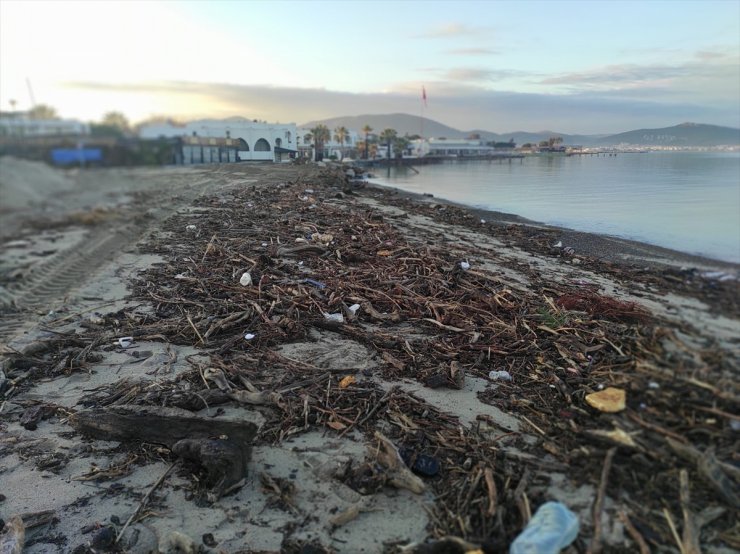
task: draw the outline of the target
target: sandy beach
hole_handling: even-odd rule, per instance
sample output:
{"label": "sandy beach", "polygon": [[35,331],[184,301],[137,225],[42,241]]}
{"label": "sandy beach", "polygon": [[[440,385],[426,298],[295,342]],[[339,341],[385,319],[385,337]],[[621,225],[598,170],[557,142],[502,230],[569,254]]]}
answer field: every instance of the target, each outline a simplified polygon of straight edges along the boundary
{"label": "sandy beach", "polygon": [[[6,523],[2,541],[14,541],[25,552],[504,552],[544,501],[560,501],[578,516],[581,532],[566,552],[736,552],[739,548],[740,469],[738,464],[740,335],[738,266],[624,240],[556,228],[349,179],[344,168],[280,164],[58,171],[33,162],[0,159],[0,341],[0,518]],[[622,406],[605,406],[599,392],[619,390]],[[443,537],[456,537],[460,542],[442,547]]]}

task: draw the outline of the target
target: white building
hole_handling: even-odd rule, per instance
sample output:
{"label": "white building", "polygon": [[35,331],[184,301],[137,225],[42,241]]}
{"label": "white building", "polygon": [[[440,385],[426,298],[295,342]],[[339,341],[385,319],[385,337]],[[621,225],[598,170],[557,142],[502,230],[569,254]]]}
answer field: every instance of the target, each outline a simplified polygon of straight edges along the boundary
{"label": "white building", "polygon": [[429,139],[420,139],[411,142],[410,149],[415,156],[441,156],[450,157],[483,156],[491,155],[495,152],[492,146],[486,145],[485,141],[479,140],[457,139],[431,138]]}
{"label": "white building", "polygon": [[[141,139],[178,138],[183,146],[181,164],[203,163],[216,163],[220,161],[285,161],[297,154],[297,129],[295,124],[273,124],[247,120],[240,117],[224,120],[199,120],[183,124],[169,123],[153,123],[142,126],[138,132]],[[202,149],[210,143],[214,148],[218,146],[225,147],[235,144],[238,148],[235,160],[233,155],[214,155],[210,152],[206,154]]]}
{"label": "white building", "polygon": [[81,135],[90,135],[90,126],[80,121],[71,119],[31,119],[26,112],[11,112],[0,115],[0,135],[8,136],[21,137],[60,136]]}

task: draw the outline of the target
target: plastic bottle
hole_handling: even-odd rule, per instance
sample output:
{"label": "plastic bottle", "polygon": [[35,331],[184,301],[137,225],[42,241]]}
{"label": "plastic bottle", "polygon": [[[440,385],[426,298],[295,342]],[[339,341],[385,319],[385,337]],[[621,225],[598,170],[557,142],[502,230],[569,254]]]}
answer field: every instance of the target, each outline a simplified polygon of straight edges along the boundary
{"label": "plastic bottle", "polygon": [[526,527],[510,546],[509,554],[557,554],[564,548],[571,544],[577,536],[579,531],[579,522],[576,515],[561,503],[552,501],[541,505]]}

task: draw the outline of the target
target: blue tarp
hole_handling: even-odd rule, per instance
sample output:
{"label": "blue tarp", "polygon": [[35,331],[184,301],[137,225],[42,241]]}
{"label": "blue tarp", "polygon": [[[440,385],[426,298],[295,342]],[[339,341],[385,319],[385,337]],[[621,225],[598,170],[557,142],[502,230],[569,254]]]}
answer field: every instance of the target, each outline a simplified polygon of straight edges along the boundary
{"label": "blue tarp", "polygon": [[52,149],[51,154],[53,163],[57,165],[66,165],[93,162],[103,162],[102,149],[98,148],[60,149]]}

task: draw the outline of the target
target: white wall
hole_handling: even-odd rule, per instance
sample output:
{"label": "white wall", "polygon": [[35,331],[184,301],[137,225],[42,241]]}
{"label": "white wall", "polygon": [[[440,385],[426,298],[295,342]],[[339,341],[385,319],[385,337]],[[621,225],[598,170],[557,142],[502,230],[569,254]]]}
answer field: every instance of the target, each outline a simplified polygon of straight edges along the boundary
{"label": "white wall", "polygon": [[[174,125],[166,123],[156,123],[142,126],[139,132],[139,136],[144,139],[171,138],[196,135],[200,137],[243,139],[249,147],[249,151],[239,151],[240,160],[273,160],[275,156],[275,149],[277,145],[289,150],[297,150],[297,129],[295,124],[275,124],[252,122],[245,120],[230,121],[214,120],[200,120],[181,125]],[[261,151],[255,152],[254,147],[259,139],[264,139],[270,144],[270,151]]]}

